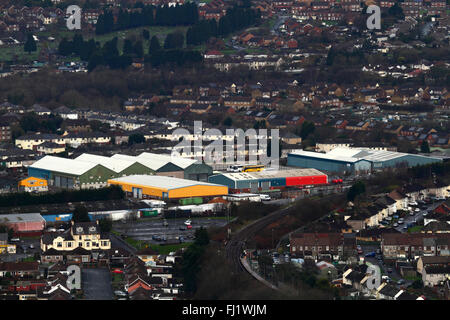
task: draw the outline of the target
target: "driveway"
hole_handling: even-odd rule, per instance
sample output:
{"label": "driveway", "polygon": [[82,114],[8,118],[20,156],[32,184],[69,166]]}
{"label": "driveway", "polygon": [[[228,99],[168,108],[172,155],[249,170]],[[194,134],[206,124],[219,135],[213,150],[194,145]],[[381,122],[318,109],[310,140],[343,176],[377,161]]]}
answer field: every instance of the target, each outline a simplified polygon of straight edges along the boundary
{"label": "driveway", "polygon": [[98,268],[92,269],[86,268],[82,268],[82,288],[84,292],[84,300],[113,300],[113,294],[111,284],[111,276],[109,270],[106,268]]}

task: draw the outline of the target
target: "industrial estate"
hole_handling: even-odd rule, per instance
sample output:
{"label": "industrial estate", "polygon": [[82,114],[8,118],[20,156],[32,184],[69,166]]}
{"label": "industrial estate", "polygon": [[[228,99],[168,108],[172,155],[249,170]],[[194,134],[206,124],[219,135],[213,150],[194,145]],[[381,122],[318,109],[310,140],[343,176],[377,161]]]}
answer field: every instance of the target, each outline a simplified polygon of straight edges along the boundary
{"label": "industrial estate", "polygon": [[[251,307],[253,316],[279,317],[278,311],[258,302],[251,306],[247,301],[280,300],[298,310],[297,300],[450,300],[450,6],[448,0],[282,0],[0,0],[0,300],[173,300],[164,317],[226,316],[233,318]],[[213,304],[196,309],[204,300],[234,301],[214,314]]]}

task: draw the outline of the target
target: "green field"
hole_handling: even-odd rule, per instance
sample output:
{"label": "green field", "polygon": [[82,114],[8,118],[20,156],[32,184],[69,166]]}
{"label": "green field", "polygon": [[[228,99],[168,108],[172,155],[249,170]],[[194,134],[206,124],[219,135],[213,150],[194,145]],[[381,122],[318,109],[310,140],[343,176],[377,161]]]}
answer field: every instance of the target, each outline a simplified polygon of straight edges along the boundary
{"label": "green field", "polygon": [[144,241],[133,239],[135,238],[127,237],[125,240],[127,243],[139,250],[142,249],[147,248],[151,248],[157,252],[159,254],[169,254],[170,252],[174,252],[187,247],[191,244],[186,242],[177,244],[166,245],[162,245],[150,244]]}
{"label": "green field", "polygon": [[[29,63],[38,60],[40,50],[44,47],[52,48],[56,49],[60,41],[64,38],[71,40],[76,32],[68,30],[65,28],[60,28],[62,29],[40,32],[36,34],[40,40],[37,44],[37,51],[30,54],[26,53],[23,48],[23,44],[11,46],[0,47],[0,62],[13,61],[16,63]],[[162,47],[165,38],[168,34],[177,31],[181,31],[185,36],[188,27],[184,26],[176,27],[165,27],[153,26],[151,27],[142,27],[109,33],[102,35],[96,35],[92,33],[87,34],[83,34],[84,39],[88,40],[93,38],[102,45],[115,37],[118,37],[118,47],[120,52],[122,51],[123,43],[126,38],[142,38],[142,30],[147,29],[150,33],[150,37],[158,36]],[[144,52],[148,54],[149,41],[145,40],[143,42]],[[65,61],[78,61],[73,57],[68,57]],[[198,50],[204,50],[206,46],[202,45],[195,48]],[[49,36],[56,39],[52,41],[48,40]]]}

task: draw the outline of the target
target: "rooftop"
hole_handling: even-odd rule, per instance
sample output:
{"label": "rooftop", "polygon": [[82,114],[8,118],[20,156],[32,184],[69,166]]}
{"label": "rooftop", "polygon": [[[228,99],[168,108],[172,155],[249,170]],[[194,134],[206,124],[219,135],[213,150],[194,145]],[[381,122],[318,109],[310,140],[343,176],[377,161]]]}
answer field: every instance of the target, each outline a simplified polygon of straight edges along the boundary
{"label": "rooftop", "polygon": [[175,189],[182,188],[199,185],[208,186],[216,186],[223,187],[221,185],[191,180],[177,178],[165,176],[147,175],[132,175],[130,176],[113,179],[108,180],[108,182],[112,181],[124,183],[155,187],[157,188],[170,190],[171,189]]}

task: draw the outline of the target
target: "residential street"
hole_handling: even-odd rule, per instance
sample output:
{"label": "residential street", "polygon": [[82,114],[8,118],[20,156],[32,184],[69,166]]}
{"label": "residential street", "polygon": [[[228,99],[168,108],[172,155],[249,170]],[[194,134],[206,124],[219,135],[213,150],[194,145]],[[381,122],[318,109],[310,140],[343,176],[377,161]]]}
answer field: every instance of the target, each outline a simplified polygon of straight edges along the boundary
{"label": "residential street", "polygon": [[113,300],[113,294],[111,284],[111,277],[108,268],[100,268],[92,269],[82,268],[82,288],[84,292],[84,300]]}

